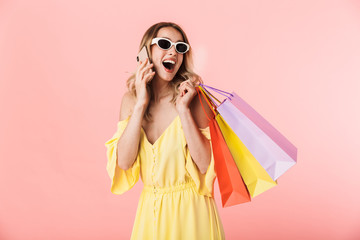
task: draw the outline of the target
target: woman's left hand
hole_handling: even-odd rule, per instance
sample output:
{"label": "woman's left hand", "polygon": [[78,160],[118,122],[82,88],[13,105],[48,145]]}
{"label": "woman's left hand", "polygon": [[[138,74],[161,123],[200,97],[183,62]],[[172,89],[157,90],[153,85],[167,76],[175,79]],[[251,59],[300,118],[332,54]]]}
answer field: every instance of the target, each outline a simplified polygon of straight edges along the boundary
{"label": "woman's left hand", "polygon": [[189,80],[184,81],[180,84],[179,89],[180,92],[176,100],[176,108],[178,112],[180,112],[188,109],[191,102],[194,96],[197,95],[197,92],[193,83]]}

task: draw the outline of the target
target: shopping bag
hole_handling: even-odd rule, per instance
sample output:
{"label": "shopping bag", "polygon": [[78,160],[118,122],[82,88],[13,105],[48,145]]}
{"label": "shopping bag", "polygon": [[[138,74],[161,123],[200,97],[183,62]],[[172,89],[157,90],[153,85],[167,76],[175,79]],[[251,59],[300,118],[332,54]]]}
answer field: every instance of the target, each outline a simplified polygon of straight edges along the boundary
{"label": "shopping bag", "polygon": [[[264,192],[277,185],[277,181],[274,181],[266,171],[257,160],[251,153],[232,129],[227,123],[225,118],[220,113],[216,115],[215,119],[218,124],[222,134],[235,162],[246,185],[251,197],[254,197]],[[207,99],[212,99],[203,88],[199,86],[200,91],[207,96]],[[213,101],[212,103],[213,107],[215,104]],[[216,110],[219,108],[215,106]]]}
{"label": "shopping bag", "polygon": [[[248,104],[234,92],[230,93],[201,84],[202,88],[212,100],[220,114],[224,118],[226,122],[236,134],[274,181],[276,180],[289,169],[297,163],[297,148],[289,141],[267,121]],[[209,89],[228,97],[218,106],[215,101],[220,102],[209,91]]]}
{"label": "shopping bag", "polygon": [[[218,178],[219,189],[221,194],[222,206],[223,208],[251,201],[249,193],[245,185],[238,169],[222,135],[218,125],[214,118],[210,119],[207,115],[202,102],[199,89],[197,87],[199,98],[206,116],[209,120],[209,125],[211,140],[212,148],[214,159],[214,166],[217,178]],[[216,115],[215,111],[213,109],[214,115]]]}

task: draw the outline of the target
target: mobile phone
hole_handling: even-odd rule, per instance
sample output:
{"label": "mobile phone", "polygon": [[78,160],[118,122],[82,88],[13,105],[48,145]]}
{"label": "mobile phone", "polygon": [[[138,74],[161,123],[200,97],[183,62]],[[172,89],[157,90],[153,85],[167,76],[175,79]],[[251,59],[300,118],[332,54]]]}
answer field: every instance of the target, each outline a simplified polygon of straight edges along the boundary
{"label": "mobile phone", "polygon": [[[149,56],[148,51],[146,45],[144,45],[142,49],[140,51],[137,56],[137,61],[139,64],[139,61],[143,62],[148,58],[147,66],[148,64],[149,66],[152,62]],[[152,69],[150,69],[150,73],[151,72],[154,70]],[[149,71],[148,71],[144,74],[147,74]]]}

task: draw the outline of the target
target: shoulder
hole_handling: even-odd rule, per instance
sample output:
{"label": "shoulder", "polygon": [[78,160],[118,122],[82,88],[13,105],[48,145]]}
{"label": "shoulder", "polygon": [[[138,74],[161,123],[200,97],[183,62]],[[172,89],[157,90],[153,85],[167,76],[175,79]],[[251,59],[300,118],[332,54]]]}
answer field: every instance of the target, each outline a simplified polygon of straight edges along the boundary
{"label": "shoulder", "polygon": [[[202,94],[197,93],[194,97],[190,105],[190,109],[193,117],[195,121],[199,128],[205,128],[209,125],[209,121],[208,116],[210,119],[214,118],[214,114],[212,110],[209,106],[207,102]],[[200,102],[199,95],[201,99],[201,101]]]}
{"label": "shoulder", "polygon": [[136,101],[136,97],[132,93],[128,91],[123,96],[121,100],[119,117],[119,121],[125,120],[128,116],[132,114]]}

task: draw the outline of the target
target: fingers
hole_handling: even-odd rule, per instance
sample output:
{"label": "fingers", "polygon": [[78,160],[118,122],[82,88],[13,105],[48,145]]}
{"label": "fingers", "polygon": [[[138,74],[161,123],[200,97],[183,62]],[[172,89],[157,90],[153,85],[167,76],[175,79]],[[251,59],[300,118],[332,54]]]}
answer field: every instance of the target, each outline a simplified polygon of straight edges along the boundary
{"label": "fingers", "polygon": [[144,78],[148,79],[149,77],[150,79],[150,81],[155,74],[155,71],[152,70],[153,64],[152,62],[151,64],[147,66],[147,67],[143,69],[144,72],[148,72],[147,73]]}
{"label": "fingers", "polygon": [[152,67],[153,65],[152,63],[146,66],[147,62],[148,62],[148,58],[146,58],[142,63],[140,60],[137,70],[138,73],[142,73],[140,72],[142,71],[146,68],[150,66]]}
{"label": "fingers", "polygon": [[144,69],[144,68],[148,68],[150,65],[152,68],[153,64],[154,63],[152,63],[148,65],[147,64],[149,60],[148,59],[147,57],[144,61],[145,62],[142,62],[140,61],[139,69],[140,71]]}
{"label": "fingers", "polygon": [[146,74],[144,78],[144,79],[146,83],[146,84],[150,82],[154,76],[155,74],[155,72],[150,72]]}
{"label": "fingers", "polygon": [[[138,81],[145,80],[147,83],[148,81],[148,74],[151,73],[154,75],[152,68],[154,64],[153,63],[149,64],[146,63],[149,61],[147,57],[142,63],[140,60],[137,71]],[[148,71],[149,73],[147,73]]]}
{"label": "fingers", "polygon": [[185,92],[186,85],[183,83],[181,83],[179,87],[179,91],[181,96],[183,96]]}
{"label": "fingers", "polygon": [[184,88],[184,87],[193,89],[195,87],[188,82],[185,81],[181,83],[179,87],[180,88]]}
{"label": "fingers", "polygon": [[145,78],[147,74],[155,72],[152,70],[153,64],[151,64],[147,66],[140,71],[140,74],[141,78],[145,79],[143,78]]}
{"label": "fingers", "polygon": [[187,93],[190,92],[192,93],[195,92],[195,89],[189,82],[185,81],[181,83],[179,87],[180,96],[182,97],[183,96]]}
{"label": "fingers", "polygon": [[142,67],[143,66],[147,63],[148,59],[147,57],[143,62],[141,61],[139,61],[139,65],[138,66]]}
{"label": "fingers", "polygon": [[184,81],[179,85],[182,86],[185,84],[187,84],[191,86],[191,87],[195,87],[195,86],[191,80],[192,79],[187,79],[189,80]]}
{"label": "fingers", "polygon": [[149,70],[152,71],[151,68],[152,70],[153,64],[152,62],[151,64],[147,65],[147,66],[140,69],[139,70],[139,74],[143,74],[145,72]]}

